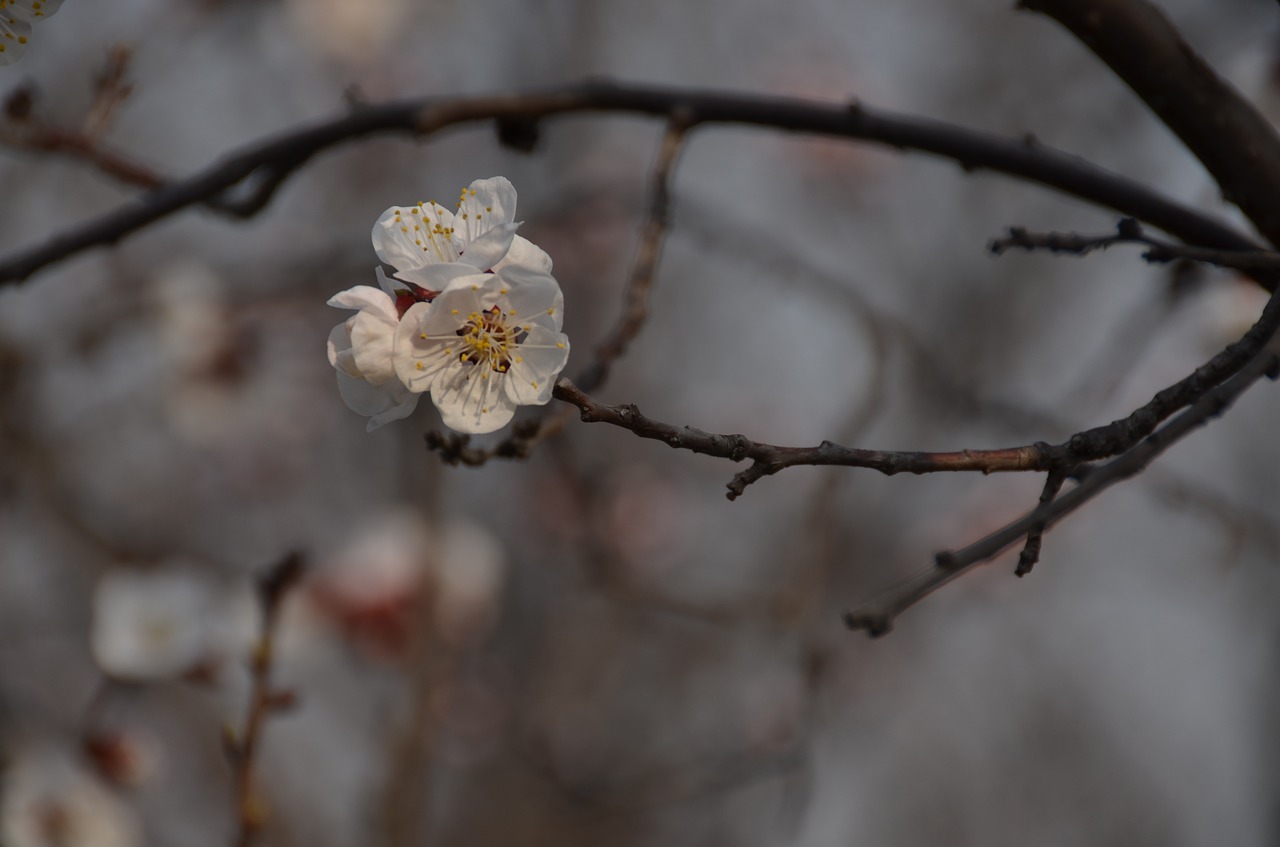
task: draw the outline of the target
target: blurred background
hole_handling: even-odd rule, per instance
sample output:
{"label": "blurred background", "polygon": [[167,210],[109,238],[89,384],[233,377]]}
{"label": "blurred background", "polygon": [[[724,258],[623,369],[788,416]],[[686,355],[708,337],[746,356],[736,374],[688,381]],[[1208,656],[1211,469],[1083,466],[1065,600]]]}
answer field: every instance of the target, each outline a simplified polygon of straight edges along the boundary
{"label": "blurred background", "polygon": [[[565,296],[574,374],[618,315],[661,125],[629,117],[579,116],[549,121],[531,156],[500,148],[490,127],[454,130],[422,143],[381,137],[334,149],[302,169],[259,216],[237,223],[192,210],[0,292],[0,841],[5,847],[233,844],[240,820],[224,736],[242,737],[252,692],[248,661],[262,624],[253,580],[295,549],[310,565],[281,606],[271,673],[293,702],[268,714],[256,760],[261,845],[1200,844],[1274,844],[1280,819],[1280,688],[1276,683],[1280,547],[1279,396],[1265,383],[1150,469],[1049,533],[1041,565],[1020,581],[1008,556],[938,591],[876,642],[843,629],[840,614],[1030,508],[1039,477],[884,477],[865,471],[797,468],[759,482],[733,503],[723,493],[736,467],[575,419],[528,461],[448,468],[422,442],[441,423],[430,405],[371,434],[339,398],[324,339],[347,314],[324,306],[337,290],[374,282],[370,227],[385,207],[452,195],[475,178],[505,174],[519,189],[521,232],[551,254]],[[1125,414],[1240,335],[1261,310],[1261,294],[1229,274],[1152,267],[1121,247],[1085,260],[987,252],[1006,227],[1107,232],[1116,216],[1032,187],[916,155],[738,127],[696,130],[674,175],[673,217],[648,324],[597,399],[636,403],[657,419],[779,443],[941,450],[1051,441]],[[71,130],[166,175],[185,175],[258,138],[341,113],[349,101],[513,90],[598,77],[866,103],[1013,135],[1026,133],[1230,218],[1200,166],[1064,31],[1001,0],[629,2],[625,0],[126,0],[67,3],[34,27],[26,56],[0,71],[0,253],[10,253],[128,202],[138,188],[77,158],[30,147],[50,126]],[[1163,4],[1196,48],[1266,110],[1278,105],[1276,5],[1262,0],[1171,0]]]}

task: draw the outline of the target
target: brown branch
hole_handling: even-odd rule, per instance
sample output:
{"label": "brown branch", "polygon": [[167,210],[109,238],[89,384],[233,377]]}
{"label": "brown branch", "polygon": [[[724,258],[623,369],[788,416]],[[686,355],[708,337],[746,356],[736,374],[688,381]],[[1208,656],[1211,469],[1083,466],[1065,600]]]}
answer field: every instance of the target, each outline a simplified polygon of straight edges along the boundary
{"label": "brown branch", "polygon": [[1044,470],[1052,449],[1047,443],[1001,449],[934,452],[869,450],[847,447],[827,441],[813,447],[787,447],[758,442],[739,434],[715,434],[691,427],[679,427],[647,417],[633,404],[614,406],[598,402],[582,391],[566,377],[557,382],[552,396],[579,408],[581,421],[606,423],[629,430],[638,437],[665,442],[670,447],[738,462],[751,459],[752,465],[736,475],[728,485],[728,499],[733,500],[742,495],[748,485],[764,477],[794,466],[841,466],[865,468],[890,476],[900,473],[971,472],[991,473]]}
{"label": "brown branch", "polygon": [[[622,314],[596,350],[594,359],[579,375],[578,380],[590,391],[596,390],[607,380],[613,363],[622,356],[647,319],[651,292],[665,236],[668,231],[672,174],[690,126],[687,116],[677,111],[668,122],[651,175],[650,202],[636,255],[624,294]],[[526,459],[536,446],[563,429],[569,418],[569,414],[555,413],[518,425],[509,437],[489,448],[471,448],[468,435],[429,430],[425,437],[428,449],[439,453],[446,463],[479,466],[496,457]]]}
{"label": "brown branch", "polygon": [[1136,220],[1127,217],[1118,223],[1116,233],[1109,235],[1086,235],[1074,233],[1047,232],[1041,233],[1029,231],[1022,227],[1010,227],[1005,237],[994,239],[989,243],[989,249],[995,256],[1016,249],[1082,256],[1120,244],[1143,245],[1150,248],[1142,253],[1142,259],[1154,264],[1163,264],[1178,261],[1190,261],[1247,272],[1280,272],[1280,252],[1259,249],[1253,250],[1218,250],[1169,242],[1146,235]]}
{"label": "brown branch", "polygon": [[1022,0],[1020,7],[1050,16],[1064,26],[1116,73],[1187,146],[1219,184],[1225,199],[1236,204],[1272,244],[1280,245],[1280,207],[1275,198],[1280,196],[1280,140],[1270,122],[1199,57],[1158,8],[1144,0]]}
{"label": "brown branch", "polygon": [[1203,395],[1192,406],[1123,455],[1091,470],[1076,487],[1048,502],[1042,496],[1040,505],[1027,514],[965,548],[937,553],[933,566],[891,590],[884,599],[845,614],[845,623],[851,630],[864,630],[874,638],[891,630],[898,615],[936,590],[979,564],[990,560],[1023,538],[1044,530],[1078,509],[1116,483],[1139,474],[1159,455],[1183,438],[1226,410],[1239,396],[1263,376],[1273,380],[1280,376],[1280,362],[1275,353],[1268,350],[1257,355],[1236,375]]}
{"label": "brown branch", "polygon": [[258,585],[258,596],[262,617],[261,633],[250,658],[251,688],[250,701],[243,726],[237,736],[229,732],[224,736],[225,749],[233,770],[233,786],[237,825],[234,847],[249,847],[266,820],[267,808],[255,784],[254,765],[266,719],[271,713],[291,707],[296,699],[292,691],[276,689],[271,679],[274,655],[274,647],[280,612],[287,593],[300,580],[305,566],[300,555],[294,553],[287,556],[261,578]]}
{"label": "brown branch", "polygon": [[[449,127],[485,121],[536,123],[541,119],[581,112],[625,113],[657,116],[686,115],[690,126],[705,123],[732,123],[859,140],[951,158],[967,170],[990,170],[1030,181],[1149,223],[1187,242],[1220,249],[1252,250],[1259,246],[1236,230],[1133,181],[1027,139],[1010,139],[935,121],[877,111],[860,104],[823,104],[805,100],[592,81],[543,91],[463,98],[429,98],[359,107],[340,118],[293,130],[235,151],[196,174],[144,194],[116,210],[62,232],[42,244],[0,258],[0,284],[20,282],[44,268],[89,249],[113,244],[164,218],[195,205],[212,205],[227,215],[245,217],[263,209],[286,179],[314,156],[335,146],[369,136],[400,132],[424,138]],[[1276,286],[1272,277],[1259,280],[1270,290]]]}
{"label": "brown branch", "polygon": [[85,162],[104,174],[127,185],[150,190],[156,189],[165,184],[164,178],[146,166],[101,144],[93,135],[81,131],[63,128],[39,121],[29,121],[17,128],[8,126],[0,137],[0,143],[19,149],[55,155]]}

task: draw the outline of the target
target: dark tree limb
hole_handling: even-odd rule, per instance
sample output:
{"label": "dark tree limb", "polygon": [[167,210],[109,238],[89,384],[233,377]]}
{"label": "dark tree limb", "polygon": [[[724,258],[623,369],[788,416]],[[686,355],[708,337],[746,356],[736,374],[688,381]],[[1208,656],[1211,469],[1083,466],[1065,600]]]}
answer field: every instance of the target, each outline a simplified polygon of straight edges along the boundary
{"label": "dark tree limb", "polygon": [[[706,123],[726,123],[769,127],[785,131],[857,139],[901,149],[919,151],[954,160],[967,170],[986,169],[1030,181],[1143,221],[1189,243],[1218,249],[1253,250],[1259,245],[1235,229],[1129,179],[1028,139],[1014,140],[940,122],[874,110],[860,104],[824,104],[794,99],[592,81],[543,91],[462,98],[428,98],[357,107],[344,116],[291,131],[241,148],[193,175],[140,195],[116,210],[73,227],[36,246],[0,258],[0,284],[18,283],[44,268],[92,248],[114,244],[168,216],[198,204],[234,217],[247,217],[264,208],[284,182],[315,155],[342,144],[370,136],[397,133],[424,138],[450,127],[490,121],[535,126],[539,120],[571,113],[625,113],[666,117],[684,114],[690,127]],[[1277,283],[1273,277],[1259,279],[1271,291]]]}
{"label": "dark tree limb", "polygon": [[1179,138],[1202,163],[1217,182],[1225,199],[1237,205],[1272,244],[1280,245],[1280,138],[1270,123],[1243,96],[1215,73],[1181,36],[1158,8],[1145,0],[1022,0],[1019,6],[1049,16],[1064,26],[1117,74]]}
{"label": "dark tree limb", "polygon": [[844,621],[851,630],[864,630],[874,638],[890,631],[898,615],[976,565],[990,560],[1021,540],[1050,527],[1115,484],[1139,474],[1159,455],[1183,438],[1223,412],[1256,381],[1265,376],[1273,380],[1280,376],[1280,360],[1274,352],[1267,350],[1259,354],[1235,376],[1206,393],[1189,408],[1128,452],[1090,471],[1081,483],[1066,493],[1047,501],[1042,497],[1039,505],[1026,515],[967,547],[938,553],[933,567],[909,579],[875,603],[847,613]]}

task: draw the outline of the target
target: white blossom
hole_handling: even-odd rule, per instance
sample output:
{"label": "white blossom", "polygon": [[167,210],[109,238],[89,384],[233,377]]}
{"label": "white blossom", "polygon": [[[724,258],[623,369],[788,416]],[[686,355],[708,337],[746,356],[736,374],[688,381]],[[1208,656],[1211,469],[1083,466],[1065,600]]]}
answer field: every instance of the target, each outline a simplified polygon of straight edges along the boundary
{"label": "white blossom", "polygon": [[[515,233],[516,191],[507,179],[499,176],[475,181],[462,191],[455,213],[432,201],[386,209],[372,228],[372,241],[378,257],[391,271],[391,277],[376,269],[382,290],[360,285],[332,297],[328,304],[358,313],[332,330],[328,344],[329,361],[337,369],[340,394],[350,408],[369,417],[368,430],[411,414],[419,395],[439,385],[432,397],[448,425],[463,432],[489,432],[509,422],[517,405],[545,404],[550,398],[550,384],[568,356],[567,340],[559,333],[561,294],[550,272],[553,263],[545,252]],[[469,346],[473,353],[458,350],[465,371],[472,370],[489,343],[502,342],[479,381],[488,383],[490,371],[503,376],[510,370],[525,381],[520,387],[496,378],[492,387],[460,391],[467,378],[446,379],[438,362],[429,364],[418,360],[431,354],[431,344],[414,344],[410,336],[421,333],[436,298],[450,290],[450,315],[469,303],[465,295],[457,293],[456,283],[466,278],[468,289],[500,289],[506,307],[491,302],[473,322],[466,318],[452,327],[454,345]],[[527,302],[546,312],[539,320],[516,318]],[[527,348],[508,361],[503,352],[525,344]],[[509,303],[508,290],[525,292],[514,295],[520,302]],[[442,332],[445,319],[432,329]],[[515,320],[510,327],[497,322]]]}
{"label": "white blossom", "polygon": [[515,232],[516,191],[508,179],[499,176],[473,181],[461,194],[455,214],[433,200],[410,207],[393,206],[384,212],[373,227],[373,243],[380,260],[395,269],[394,277],[435,290],[455,276],[519,265],[550,273],[552,265],[550,256]]}
{"label": "white blossom", "polygon": [[563,297],[555,278],[535,267],[510,264],[491,272],[455,278],[430,304],[416,304],[407,311],[396,331],[393,357],[396,371],[402,382],[414,392],[429,392],[447,427],[466,433],[487,433],[506,425],[520,405],[545,405],[550,399],[554,381],[567,362],[570,343],[561,331]]}
{"label": "white blossom", "polygon": [[179,676],[214,657],[216,630],[214,619],[216,598],[210,585],[194,572],[177,568],[161,570],[121,569],[108,572],[99,580],[93,600],[92,651],[101,669],[111,677],[134,680],[155,680]]}
{"label": "white blossom", "polygon": [[54,14],[61,5],[62,0],[0,0],[0,65],[10,64],[18,60],[25,51],[30,37],[32,23]]}
{"label": "white blossom", "polygon": [[[327,305],[358,311],[355,315],[334,327],[329,336],[327,347],[329,362],[336,368],[339,392],[350,409],[370,418],[366,429],[371,431],[391,421],[407,417],[416,407],[418,395],[410,391],[396,376],[391,357],[393,337],[400,319],[396,303],[387,292],[371,286],[356,286],[331,297]],[[379,281],[386,278],[378,270]]]}

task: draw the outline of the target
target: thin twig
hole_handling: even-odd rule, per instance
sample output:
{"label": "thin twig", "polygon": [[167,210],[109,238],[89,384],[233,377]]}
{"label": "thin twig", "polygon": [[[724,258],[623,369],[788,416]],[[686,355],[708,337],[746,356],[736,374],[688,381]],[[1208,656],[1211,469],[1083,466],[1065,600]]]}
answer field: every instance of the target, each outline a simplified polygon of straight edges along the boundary
{"label": "thin twig", "polygon": [[[956,161],[967,170],[987,169],[1030,181],[1144,221],[1186,242],[1219,249],[1257,250],[1257,244],[1233,228],[1162,195],[1134,181],[1028,139],[1011,139],[930,120],[877,111],[860,104],[824,104],[795,99],[592,81],[543,91],[462,98],[425,98],[355,108],[342,117],[292,130],[233,152],[198,173],[143,195],[118,209],[59,233],[44,243],[0,258],[0,284],[14,284],[47,267],[91,248],[113,244],[158,221],[194,205],[213,205],[228,215],[244,217],[263,209],[286,179],[316,155],[338,145],[369,136],[399,132],[425,138],[448,127],[484,121],[537,123],[541,119],[583,111],[665,116],[687,114],[690,123],[734,123],[866,141],[905,150],[918,150]],[[1259,282],[1273,290],[1275,279],[1263,275]]]}
{"label": "thin twig", "polygon": [[[1014,573],[1020,577],[1024,576],[1030,573],[1039,559],[1042,549],[1043,537],[1046,527],[1045,523],[1038,523],[1027,532],[1025,545],[1019,557],[1019,561]],[[1060,471],[1051,471],[1047,476],[1039,501],[1040,507],[1044,507],[1056,498],[1066,480],[1065,474]]]}
{"label": "thin twig", "polygon": [[1192,406],[1123,455],[1093,469],[1078,486],[1050,501],[1043,501],[1027,514],[965,548],[937,553],[933,566],[891,590],[884,599],[845,614],[845,623],[851,630],[865,630],[873,638],[892,630],[895,618],[908,608],[978,564],[988,561],[1033,532],[1042,531],[1076,510],[1113,485],[1140,473],[1159,455],[1183,438],[1226,410],[1239,396],[1264,375],[1273,380],[1280,374],[1280,362],[1275,353],[1268,350],[1259,354],[1239,373],[1202,396]]}
{"label": "thin twig", "polygon": [[294,692],[275,688],[271,678],[273,665],[275,639],[283,602],[290,589],[299,582],[305,567],[300,555],[293,552],[269,570],[258,582],[258,596],[262,617],[262,629],[250,659],[251,688],[250,699],[243,726],[238,734],[227,733],[224,739],[226,753],[233,769],[233,785],[237,824],[234,847],[249,847],[266,820],[267,810],[266,805],[255,784],[254,765],[266,719],[271,713],[292,707],[296,700]]}
{"label": "thin twig", "polygon": [[1141,256],[1148,262],[1162,264],[1177,261],[1192,261],[1247,272],[1280,272],[1280,252],[1260,249],[1250,250],[1217,250],[1169,242],[1146,235],[1136,220],[1129,218],[1120,220],[1115,234],[1103,235],[1051,232],[1032,232],[1020,227],[1009,227],[1008,236],[990,241],[989,248],[993,254],[999,255],[1012,249],[1020,249],[1029,251],[1042,250],[1057,254],[1068,254],[1082,256],[1120,244],[1134,244],[1149,247]]}

